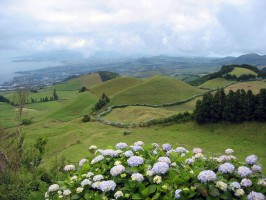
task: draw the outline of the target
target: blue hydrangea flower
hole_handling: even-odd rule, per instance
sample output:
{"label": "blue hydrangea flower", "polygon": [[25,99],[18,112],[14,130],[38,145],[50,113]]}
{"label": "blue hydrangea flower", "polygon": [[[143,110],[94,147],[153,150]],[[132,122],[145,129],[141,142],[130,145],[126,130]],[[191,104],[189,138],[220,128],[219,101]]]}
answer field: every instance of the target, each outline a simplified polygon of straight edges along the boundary
{"label": "blue hydrangea flower", "polygon": [[127,162],[130,167],[134,166],[138,166],[142,164],[143,164],[144,161],[142,157],[138,156],[134,156],[130,157],[127,161]]}
{"label": "blue hydrangea flower", "polygon": [[254,165],[257,161],[258,160],[257,156],[253,155],[249,155],[251,156],[246,157],[246,163],[250,165]]}
{"label": "blue hydrangea flower", "polygon": [[252,186],[252,181],[249,179],[246,178],[242,179],[242,180],[240,184],[245,187],[249,187]]}
{"label": "blue hydrangea flower", "polygon": [[99,181],[104,179],[103,175],[95,175],[93,178],[93,180],[94,182]]}
{"label": "blue hydrangea flower", "polygon": [[265,196],[261,193],[252,191],[247,197],[247,200],[265,200]]}
{"label": "blue hydrangea flower", "polygon": [[261,172],[262,171],[262,167],[257,165],[253,165],[251,169],[252,169],[253,172]]}
{"label": "blue hydrangea flower", "polygon": [[202,182],[202,183],[206,183],[211,181],[215,181],[216,179],[216,174],[211,170],[203,170],[205,171],[201,171],[198,176],[198,178],[197,176],[198,180]]}
{"label": "blue hydrangea flower", "polygon": [[180,195],[180,191],[181,192],[183,191],[181,189],[177,189],[175,192],[175,198],[178,199],[181,197]]}
{"label": "blue hydrangea flower", "polygon": [[252,172],[249,168],[244,166],[240,166],[238,169],[237,173],[242,177],[247,177],[248,175],[252,174]]}
{"label": "blue hydrangea flower", "polygon": [[122,165],[116,165],[118,166],[113,166],[115,167],[111,168],[110,172],[112,176],[117,176],[124,172],[125,171],[125,167]]}
{"label": "blue hydrangea flower", "polygon": [[125,143],[121,142],[122,143],[117,143],[116,146],[117,149],[123,149],[128,147],[129,146]]}
{"label": "blue hydrangea flower", "polygon": [[223,163],[225,164],[221,164],[218,169],[218,171],[224,174],[226,173],[230,173],[230,174],[234,172],[235,168],[234,165],[233,165],[230,163]]}
{"label": "blue hydrangea flower", "polygon": [[139,173],[133,173],[131,176],[132,180],[135,181],[142,182],[144,179],[143,175]]}
{"label": "blue hydrangea flower", "polygon": [[177,147],[175,150],[176,153],[186,153],[189,151],[183,147]]}
{"label": "blue hydrangea flower", "polygon": [[172,146],[169,144],[167,143],[162,145],[162,149],[165,151],[168,151],[172,149]]}
{"label": "blue hydrangea flower", "polygon": [[83,187],[87,185],[91,185],[92,184],[90,180],[88,179],[84,179],[81,183],[82,188]]}
{"label": "blue hydrangea flower", "polygon": [[100,155],[96,157],[91,161],[91,164],[94,164],[99,162],[104,159],[104,156]]}
{"label": "blue hydrangea flower", "polygon": [[109,181],[104,181],[100,182],[99,187],[99,189],[103,192],[107,192],[112,190],[113,191],[114,191],[116,187],[116,183],[112,180],[107,180]]}
{"label": "blue hydrangea flower", "polygon": [[127,150],[129,151],[124,152],[124,154],[126,157],[130,157],[134,156],[134,154],[131,150]]}
{"label": "blue hydrangea flower", "polygon": [[229,187],[233,190],[240,189],[241,187],[241,185],[237,182],[233,182],[229,184],[231,185]]}
{"label": "blue hydrangea flower", "polygon": [[105,149],[107,150],[102,150],[100,151],[101,155],[105,156],[116,157],[117,156],[117,152],[115,150],[109,149]]}
{"label": "blue hydrangea flower", "polygon": [[185,163],[190,165],[191,164],[195,161],[191,158],[189,158],[185,160]]}
{"label": "blue hydrangea flower", "polygon": [[158,160],[158,162],[165,162],[170,165],[171,164],[171,160],[167,157],[159,157]]}
{"label": "blue hydrangea flower", "polygon": [[155,174],[165,174],[169,169],[169,165],[165,162],[158,162],[156,163],[155,163],[152,169],[152,172]]}
{"label": "blue hydrangea flower", "polygon": [[79,166],[81,167],[84,163],[88,161],[87,159],[81,159],[79,162]]}
{"label": "blue hydrangea flower", "polygon": [[136,151],[143,150],[143,148],[139,145],[135,145],[130,147],[133,149],[131,150]]}

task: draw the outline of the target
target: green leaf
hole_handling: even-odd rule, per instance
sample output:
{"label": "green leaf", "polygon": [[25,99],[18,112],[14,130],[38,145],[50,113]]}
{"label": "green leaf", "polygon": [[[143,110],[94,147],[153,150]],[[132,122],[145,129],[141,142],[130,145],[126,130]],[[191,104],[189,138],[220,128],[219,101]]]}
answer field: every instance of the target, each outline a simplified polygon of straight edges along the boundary
{"label": "green leaf", "polygon": [[141,194],[145,197],[147,197],[149,194],[149,189],[148,188],[144,188],[146,189],[142,190]]}
{"label": "green leaf", "polygon": [[139,194],[134,194],[132,197],[132,199],[143,199],[143,197]]}
{"label": "green leaf", "polygon": [[220,193],[218,189],[216,188],[211,188],[208,192],[208,194],[214,197],[216,197],[220,195]]}
{"label": "green leaf", "polygon": [[148,187],[149,195],[155,192],[157,188],[157,186],[155,185],[151,185]]}
{"label": "green leaf", "polygon": [[80,199],[80,195],[76,194],[75,194],[71,196],[71,200],[73,200]]}

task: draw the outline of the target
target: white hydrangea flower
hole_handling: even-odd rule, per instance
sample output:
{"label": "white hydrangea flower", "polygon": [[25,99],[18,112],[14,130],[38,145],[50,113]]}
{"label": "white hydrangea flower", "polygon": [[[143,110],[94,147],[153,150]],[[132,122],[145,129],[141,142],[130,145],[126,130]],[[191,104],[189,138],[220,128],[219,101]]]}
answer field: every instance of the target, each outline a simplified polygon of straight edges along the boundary
{"label": "white hydrangea flower", "polygon": [[92,144],[89,148],[89,150],[93,150],[97,149],[97,146],[93,145]]}
{"label": "white hydrangea flower", "polygon": [[78,187],[76,190],[77,193],[82,193],[83,189],[85,188],[82,187]]}
{"label": "white hydrangea flower", "polygon": [[144,145],[144,142],[140,141],[138,141],[134,143],[134,146],[140,146]]}
{"label": "white hydrangea flower", "polygon": [[71,164],[72,165],[67,165],[64,167],[64,171],[68,172],[71,171],[75,171],[75,166]]}
{"label": "white hydrangea flower", "polygon": [[57,184],[52,184],[54,185],[50,185],[48,189],[49,194],[50,192],[54,192],[59,190],[59,185]]}
{"label": "white hydrangea flower", "polygon": [[229,155],[233,153],[234,151],[235,150],[229,148],[225,150],[225,154],[228,154]]}
{"label": "white hydrangea flower", "polygon": [[72,192],[68,189],[67,189],[63,191],[63,195],[65,196],[69,196],[71,193]]}
{"label": "white hydrangea flower", "polygon": [[157,184],[160,184],[162,181],[162,177],[157,175],[153,178],[153,182]]}
{"label": "white hydrangea flower", "polygon": [[123,197],[123,192],[121,191],[117,191],[114,195],[115,199],[119,199],[117,198]]}
{"label": "white hydrangea flower", "polygon": [[202,149],[200,148],[194,148],[193,151],[194,154],[202,153]]}
{"label": "white hydrangea flower", "polygon": [[75,175],[69,179],[72,181],[77,181],[78,179],[79,178]]}
{"label": "white hydrangea flower", "polygon": [[216,187],[222,190],[223,191],[227,191],[227,186],[228,188],[227,184],[222,181],[218,181],[216,184]]}
{"label": "white hydrangea flower", "polygon": [[239,197],[244,195],[245,193],[243,189],[236,189],[234,195],[235,193],[235,196]]}

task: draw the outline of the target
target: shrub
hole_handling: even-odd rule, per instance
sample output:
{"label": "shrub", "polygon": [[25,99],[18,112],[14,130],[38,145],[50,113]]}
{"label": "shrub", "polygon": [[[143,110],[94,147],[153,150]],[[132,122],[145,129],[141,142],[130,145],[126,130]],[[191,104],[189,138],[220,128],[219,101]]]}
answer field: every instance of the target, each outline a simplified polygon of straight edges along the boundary
{"label": "shrub", "polygon": [[96,150],[94,155],[80,161],[78,166],[68,165],[64,168],[68,177],[57,184],[52,184],[45,195],[47,199],[105,199],[190,199],[263,199],[266,192],[266,180],[261,173],[261,168],[257,163],[258,158],[254,155],[246,157],[246,163],[240,162],[232,155],[233,150],[226,150],[227,155],[222,155],[219,157],[212,157],[208,158],[203,155],[201,148],[195,148],[190,152],[182,146],[175,149],[169,144],[164,144],[161,149],[158,144],[144,145],[142,141],[137,141],[133,146],[129,146],[125,143],[117,143],[116,148],[111,148],[104,150]]}
{"label": "shrub", "polygon": [[29,125],[33,122],[32,121],[31,119],[22,119],[21,125]]}
{"label": "shrub", "polygon": [[129,131],[124,131],[123,134],[125,135],[129,135],[133,132]]}
{"label": "shrub", "polygon": [[82,118],[82,122],[89,122],[91,119],[92,118],[88,115],[84,115],[83,120]]}
{"label": "shrub", "polygon": [[79,91],[79,93],[85,92],[86,91],[86,87],[82,86]]}

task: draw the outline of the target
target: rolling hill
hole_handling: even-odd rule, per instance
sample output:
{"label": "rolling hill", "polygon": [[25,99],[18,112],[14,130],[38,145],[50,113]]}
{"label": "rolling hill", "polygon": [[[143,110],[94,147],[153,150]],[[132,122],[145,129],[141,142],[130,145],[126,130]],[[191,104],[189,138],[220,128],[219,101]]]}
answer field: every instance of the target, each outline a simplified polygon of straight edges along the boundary
{"label": "rolling hill", "polygon": [[135,104],[139,103],[144,104],[158,104],[171,103],[186,99],[194,95],[202,93],[203,91],[188,84],[184,82],[171,78],[159,76],[156,76],[149,78],[134,86],[127,89],[128,90],[123,90],[111,97],[111,105],[126,104]]}
{"label": "rolling hill", "polygon": [[238,67],[234,67],[233,71],[232,71],[228,74],[232,75],[236,75],[234,76],[239,77],[242,75],[250,75],[248,74],[256,76],[259,75],[255,72],[249,69]]}
{"label": "rolling hill", "polygon": [[223,78],[216,78],[209,80],[198,86],[198,88],[207,89],[214,89],[223,87],[229,84],[234,83],[234,81],[227,80]]}
{"label": "rolling hill", "polygon": [[141,83],[143,82],[143,80],[138,78],[126,77],[120,77],[122,78],[118,78],[110,80],[96,86],[91,89],[96,95],[96,96],[101,97],[102,93],[105,93],[108,97],[112,97],[113,96],[117,93],[123,90],[125,90],[131,87]]}

